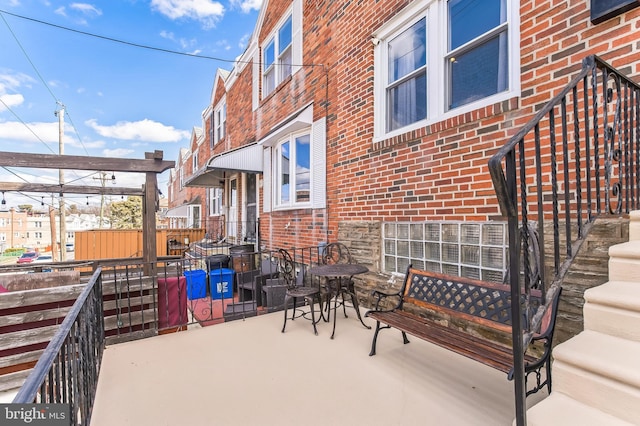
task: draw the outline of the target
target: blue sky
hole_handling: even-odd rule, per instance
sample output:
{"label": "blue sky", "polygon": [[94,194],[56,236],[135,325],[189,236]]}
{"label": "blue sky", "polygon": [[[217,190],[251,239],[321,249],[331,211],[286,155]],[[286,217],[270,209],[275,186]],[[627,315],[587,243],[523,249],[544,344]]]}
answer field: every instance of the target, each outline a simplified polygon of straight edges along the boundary
{"label": "blue sky", "polygon": [[[218,68],[231,70],[233,63],[189,56],[195,55],[232,61],[243,53],[254,28],[262,0],[106,0],[82,2],[47,0],[0,0],[0,150],[33,153],[59,153],[58,120],[54,113],[60,108],[58,101],[65,106],[64,153],[70,155],[102,156],[143,159],[146,151],[163,150],[165,160],[177,160],[179,149],[188,146],[193,127],[202,125],[202,112],[209,104],[215,73]],[[0,169],[0,181],[19,182],[58,183],[58,171],[51,170]],[[65,172],[65,180],[91,186],[99,182],[88,171]],[[143,176],[116,173],[117,186],[141,187]],[[24,203],[38,204],[42,194],[32,194],[32,200],[8,192],[5,196],[8,206]],[[185,53],[180,55],[132,46],[132,44]],[[168,177],[167,172],[159,176],[159,184],[164,193]],[[87,197],[81,196],[75,201],[84,205]],[[92,196],[90,202],[99,202],[99,196]],[[120,40],[129,44],[118,43],[104,38]],[[101,37],[93,37],[80,33],[90,33]]]}

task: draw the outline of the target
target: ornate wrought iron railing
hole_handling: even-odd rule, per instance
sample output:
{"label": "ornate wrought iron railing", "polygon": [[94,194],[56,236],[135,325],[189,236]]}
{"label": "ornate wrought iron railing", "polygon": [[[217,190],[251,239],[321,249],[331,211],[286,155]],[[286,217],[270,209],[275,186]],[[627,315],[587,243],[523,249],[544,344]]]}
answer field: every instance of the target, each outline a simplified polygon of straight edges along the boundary
{"label": "ornate wrought iron railing", "polygon": [[[540,324],[543,314],[595,219],[602,214],[619,215],[638,208],[640,197],[640,131],[640,87],[596,56],[584,58],[582,69],[562,91],[547,104],[490,159],[489,168],[502,213],[509,221],[510,271],[520,270],[521,274],[510,274],[511,298],[523,302],[512,304],[515,375],[516,417],[518,426],[526,424],[524,353]],[[548,302],[532,312],[529,305],[530,289],[539,288]],[[536,250],[540,265],[537,279],[532,279],[531,250]],[[530,233],[522,231],[534,225],[541,241],[535,246]],[[552,265],[545,266],[545,259],[552,260]],[[545,245],[545,236],[554,240]]]}
{"label": "ornate wrought iron railing", "polygon": [[89,425],[104,348],[104,327],[102,302],[101,269],[97,268],[86,287],[77,299],[25,382],[15,397],[12,403],[55,403],[68,404],[70,408],[70,425]]}

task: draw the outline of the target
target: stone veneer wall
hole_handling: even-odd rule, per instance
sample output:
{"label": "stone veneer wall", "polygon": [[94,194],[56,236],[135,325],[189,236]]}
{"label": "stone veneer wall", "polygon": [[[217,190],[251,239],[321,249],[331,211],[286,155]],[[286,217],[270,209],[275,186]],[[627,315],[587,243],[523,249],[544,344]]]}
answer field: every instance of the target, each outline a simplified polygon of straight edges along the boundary
{"label": "stone veneer wall", "polygon": [[[563,292],[560,303],[555,338],[555,344],[565,341],[583,330],[583,319],[582,308],[584,304],[583,294],[587,289],[608,282],[609,247],[629,240],[629,218],[601,218],[596,221],[562,282]],[[340,221],[338,229],[338,241],[347,245],[358,263],[366,265],[369,269],[369,273],[355,277],[356,287],[360,304],[364,307],[371,308],[373,301],[371,291],[377,287],[401,286],[401,279],[397,278],[394,280],[391,274],[380,272],[381,253],[382,247],[381,222],[371,221]],[[547,276],[550,276],[553,265],[552,251],[553,239],[553,231],[550,222],[545,228],[545,239],[546,253],[552,253],[546,260]],[[560,239],[565,238],[560,233]],[[566,250],[561,245],[561,251]]]}

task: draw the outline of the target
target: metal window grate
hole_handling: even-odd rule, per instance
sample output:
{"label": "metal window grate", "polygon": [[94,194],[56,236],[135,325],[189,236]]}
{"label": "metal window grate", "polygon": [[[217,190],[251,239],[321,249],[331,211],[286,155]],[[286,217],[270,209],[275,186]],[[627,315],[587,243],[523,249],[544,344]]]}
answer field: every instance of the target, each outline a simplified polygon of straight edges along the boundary
{"label": "metal window grate", "polygon": [[438,222],[430,221],[428,222],[396,222],[383,224],[383,263],[385,271],[404,273],[409,263],[417,268],[454,275],[494,282],[502,282],[508,264],[507,235],[507,223],[489,222],[454,222],[448,221]]}

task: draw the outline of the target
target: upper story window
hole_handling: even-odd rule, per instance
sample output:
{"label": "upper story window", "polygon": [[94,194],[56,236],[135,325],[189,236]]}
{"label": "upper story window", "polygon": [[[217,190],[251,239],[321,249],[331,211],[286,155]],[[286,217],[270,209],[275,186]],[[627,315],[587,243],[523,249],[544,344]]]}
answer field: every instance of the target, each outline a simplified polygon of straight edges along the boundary
{"label": "upper story window", "polygon": [[184,169],[181,167],[179,171],[179,182],[180,188],[184,188]]}
{"label": "upper story window", "polygon": [[275,88],[278,84],[292,74],[293,43],[292,18],[290,14],[277,29],[275,33],[263,47],[263,97],[268,96]]}
{"label": "upper story window", "polygon": [[219,141],[224,138],[225,134],[226,122],[226,102],[222,102],[220,106],[215,110],[215,125],[214,129],[215,137],[215,144]]}
{"label": "upper story window", "polygon": [[195,173],[196,170],[198,170],[198,153],[199,152],[195,151],[192,156],[192,173]]}
{"label": "upper story window", "polygon": [[210,146],[211,150],[213,148],[215,143],[215,139],[214,120],[215,112],[212,111],[212,112],[209,117],[209,136]]}
{"label": "upper story window", "polygon": [[223,189],[219,187],[214,187],[209,189],[209,212],[210,216],[219,215],[222,213]]}
{"label": "upper story window", "polygon": [[518,0],[439,0],[430,3],[426,9],[418,3],[408,7],[395,17],[376,34],[375,65],[376,138],[381,139],[397,135],[431,123],[519,95],[519,69]]}
{"label": "upper story window", "polygon": [[301,204],[306,204],[310,202],[311,182],[311,137],[309,133],[305,133],[290,136],[278,144],[276,148],[275,176],[275,206],[280,207],[295,206]]}

